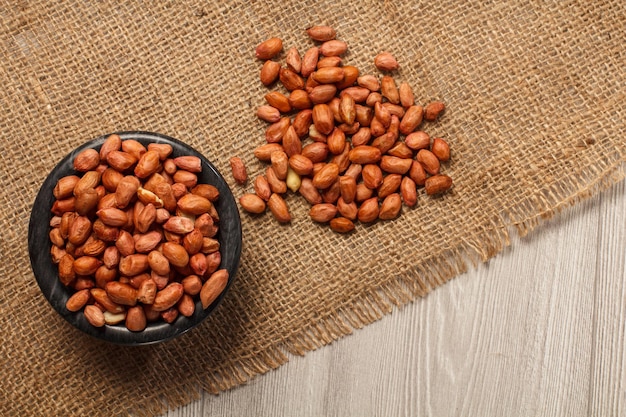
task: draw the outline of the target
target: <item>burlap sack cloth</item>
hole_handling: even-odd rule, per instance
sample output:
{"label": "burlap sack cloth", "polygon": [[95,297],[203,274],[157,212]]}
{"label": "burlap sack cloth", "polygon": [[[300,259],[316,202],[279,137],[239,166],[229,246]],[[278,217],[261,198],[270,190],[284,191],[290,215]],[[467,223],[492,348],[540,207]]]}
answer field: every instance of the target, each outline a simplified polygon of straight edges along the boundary
{"label": "burlap sack cloth", "polygon": [[[5,1],[0,8],[0,228],[2,261],[0,265],[0,415],[152,416],[195,399],[203,389],[215,393],[235,386],[286,362],[286,352],[302,354],[339,338],[435,288],[477,263],[496,255],[508,242],[509,232],[527,233],[539,220],[623,178],[626,155],[625,53],[626,4],[621,0],[594,2],[394,2],[254,2],[157,2],[136,5],[113,1]],[[238,279],[216,314],[192,332],[166,344],[137,348],[115,346],[87,337],[59,318],[39,292],[27,258],[27,227],[31,206],[46,175],[72,148],[103,133],[122,130],[151,130],[181,139],[205,154],[225,174],[237,197],[252,186],[237,187],[229,173],[228,157],[239,154],[246,161],[252,178],[264,170],[251,151],[263,142],[265,125],[254,116],[267,90],[257,79],[261,63],[253,57],[255,45],[269,36],[282,36],[286,47],[297,46],[302,53],[312,44],[303,29],[321,23],[332,25],[350,46],[344,60],[368,73],[374,73],[373,56],[384,49],[394,53],[401,65],[395,80],[410,82],[420,103],[441,98],[448,106],[441,121],[424,126],[430,134],[447,138],[454,157],[444,170],[455,179],[454,189],[440,199],[420,195],[418,207],[404,211],[399,219],[361,228],[345,237],[309,221],[304,199],[292,194],[287,200],[295,220],[280,227],[269,214],[255,220],[243,214],[244,247]]]}

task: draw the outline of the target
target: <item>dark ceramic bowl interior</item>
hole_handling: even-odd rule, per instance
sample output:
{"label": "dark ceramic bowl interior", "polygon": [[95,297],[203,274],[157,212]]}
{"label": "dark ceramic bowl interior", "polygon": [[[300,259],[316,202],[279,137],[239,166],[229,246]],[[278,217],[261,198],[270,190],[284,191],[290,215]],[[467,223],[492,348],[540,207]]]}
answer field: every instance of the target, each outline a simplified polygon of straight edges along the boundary
{"label": "dark ceramic bowl interior", "polygon": [[231,191],[220,173],[205,157],[192,148],[176,139],[155,133],[145,132],[117,132],[122,139],[134,139],[145,145],[152,143],[169,143],[173,149],[172,157],[184,155],[195,155],[202,160],[202,172],[198,174],[198,182],[214,185],[219,189],[220,196],[215,206],[220,216],[218,238],[222,258],[220,267],[229,270],[229,281],[224,291],[207,309],[203,309],[198,299],[195,312],[191,317],[180,316],[171,324],[164,322],[149,323],[146,329],[140,332],[131,332],[123,325],[106,325],[101,328],[94,327],[87,322],[82,312],[72,313],[65,308],[66,302],[73,292],[58,280],[57,266],[52,262],[50,254],[51,244],[48,236],[50,228],[49,223],[52,217],[51,208],[54,201],[53,190],[59,178],[74,174],[81,175],[73,170],[73,160],[76,154],[87,148],[99,149],[108,135],[101,136],[75,149],[62,160],[51,172],[44,182],[34,202],[29,224],[28,243],[31,265],[39,287],[53,308],[67,321],[85,333],[112,343],[127,345],[140,345],[157,343],[169,340],[186,332],[196,326],[209,316],[225,296],[235,277],[240,257],[242,241],[241,223],[237,206]]}

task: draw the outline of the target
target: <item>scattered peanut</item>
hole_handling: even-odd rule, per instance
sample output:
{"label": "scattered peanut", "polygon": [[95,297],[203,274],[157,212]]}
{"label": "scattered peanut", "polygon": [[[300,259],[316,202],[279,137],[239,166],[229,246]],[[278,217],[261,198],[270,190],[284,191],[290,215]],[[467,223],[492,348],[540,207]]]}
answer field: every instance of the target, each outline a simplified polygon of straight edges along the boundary
{"label": "scattered peanut", "polygon": [[296,48],[289,48],[285,58],[285,66],[272,60],[282,48],[282,42],[277,38],[268,39],[257,47],[256,56],[265,61],[261,70],[261,82],[268,87],[278,78],[289,95],[274,91],[265,94],[266,104],[259,106],[257,116],[269,124],[264,135],[267,143],[256,148],[253,153],[261,161],[271,164],[264,175],[259,175],[254,182],[254,193],[244,194],[240,199],[241,208],[251,213],[260,214],[268,208],[279,222],[287,223],[292,219],[283,195],[289,190],[302,195],[311,205],[310,216],[313,221],[329,225],[332,230],[341,233],[349,233],[355,229],[355,222],[370,223],[380,220],[392,220],[400,215],[403,205],[409,208],[416,207],[422,187],[427,195],[440,194],[451,188],[453,179],[441,173],[443,164],[450,160],[450,147],[442,137],[433,139],[420,128],[424,121],[436,121],[446,108],[442,101],[433,101],[423,106],[417,102],[414,92],[408,82],[397,83],[391,74],[401,66],[390,52],[382,52],[375,56],[374,63],[381,75],[361,74],[357,67],[344,64],[342,57],[348,48],[332,27],[319,25],[306,29],[307,36],[321,44],[309,48],[301,58]]}

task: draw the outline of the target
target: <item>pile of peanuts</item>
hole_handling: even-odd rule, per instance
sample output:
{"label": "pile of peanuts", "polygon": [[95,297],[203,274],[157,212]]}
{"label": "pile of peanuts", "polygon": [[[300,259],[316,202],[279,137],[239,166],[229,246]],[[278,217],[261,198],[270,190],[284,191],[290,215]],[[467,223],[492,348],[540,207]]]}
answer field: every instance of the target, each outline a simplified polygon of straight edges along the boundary
{"label": "pile of peanuts", "polygon": [[198,173],[202,172],[202,161],[196,156],[171,157],[173,148],[167,143],[150,143],[146,146],[134,139],[123,140],[115,133],[106,139],[99,150],[88,148],[78,153],[72,162],[76,175],[61,177],[55,185],[49,236],[52,261],[57,264],[59,281],[74,291],[65,304],[70,312],[83,311],[86,319],[93,326],[124,324],[131,332],[143,331],[149,322],[162,321],[172,323],[181,315],[189,318],[194,314],[198,297],[204,310],[222,293],[228,281],[228,270],[219,268],[221,261],[220,244],[216,237],[219,229],[219,215],[213,204],[219,197],[219,190],[214,185],[198,183]]}
{"label": "pile of peanuts", "polygon": [[[260,160],[270,164],[264,174],[254,179],[254,192],[245,193],[239,200],[241,207],[249,213],[261,214],[268,208],[279,222],[290,222],[291,216],[283,196],[288,190],[301,195],[311,204],[310,217],[316,222],[329,224],[332,230],[342,233],[353,232],[357,220],[362,223],[394,219],[400,214],[402,206],[413,207],[417,204],[419,187],[423,187],[427,195],[445,193],[452,185],[452,178],[440,172],[442,164],[450,160],[450,147],[443,138],[432,138],[420,128],[423,120],[435,122],[445,109],[444,103],[436,101],[423,106],[416,104],[411,87],[405,81],[398,86],[390,73],[400,68],[396,60],[388,51],[375,56],[374,65],[385,75],[360,74],[359,68],[344,64],[341,57],[348,49],[347,43],[336,39],[336,30],[327,26],[315,26],[306,30],[309,37],[320,45],[311,47],[301,57],[295,46],[286,51],[285,66],[273,60],[283,49],[282,40],[276,37],[267,39],[256,47],[256,58],[265,61],[260,71],[261,82],[268,87],[280,81],[287,94],[277,90],[265,94],[266,105],[258,107],[257,117],[269,123],[265,135],[266,143],[256,148],[253,154]],[[234,179],[241,184],[247,183],[247,173],[241,157],[233,157],[230,161]]]}

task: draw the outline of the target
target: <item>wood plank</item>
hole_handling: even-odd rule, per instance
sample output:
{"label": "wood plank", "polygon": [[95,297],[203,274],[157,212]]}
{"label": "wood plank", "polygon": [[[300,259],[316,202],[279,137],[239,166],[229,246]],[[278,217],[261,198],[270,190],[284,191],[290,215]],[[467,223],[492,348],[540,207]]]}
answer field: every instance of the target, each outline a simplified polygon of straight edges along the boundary
{"label": "wood plank", "polygon": [[526,238],[513,238],[512,246],[493,259],[436,290],[427,297],[397,310],[380,320],[331,345],[301,357],[292,357],[287,365],[253,380],[248,384],[216,396],[205,393],[203,399],[168,413],[169,417],[230,416],[446,416],[469,415],[554,416],[618,415],[626,413],[624,354],[626,271],[626,181],[579,205],[543,224]]}

